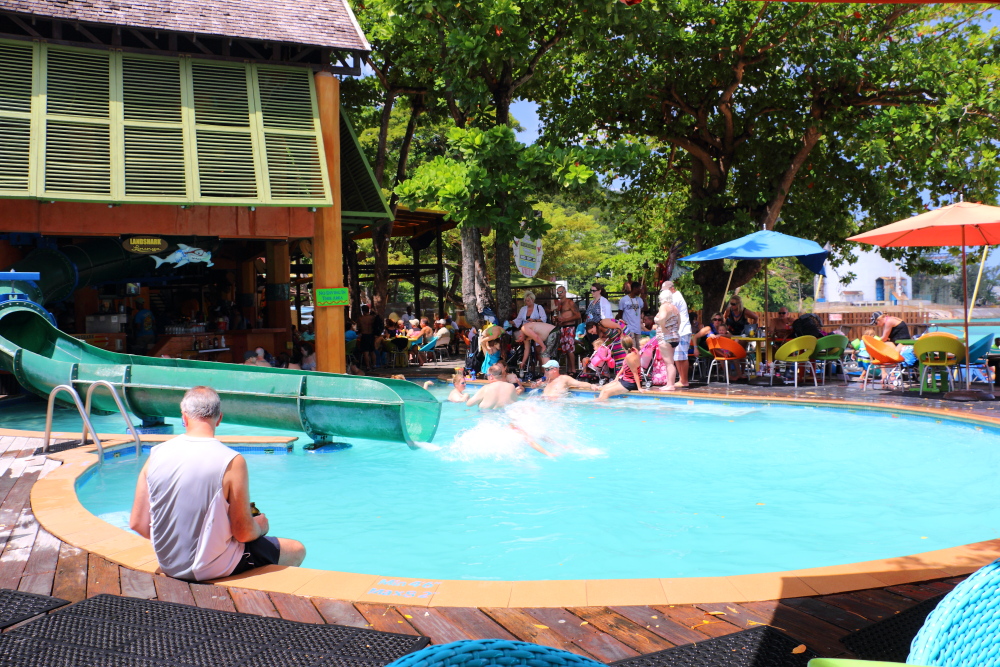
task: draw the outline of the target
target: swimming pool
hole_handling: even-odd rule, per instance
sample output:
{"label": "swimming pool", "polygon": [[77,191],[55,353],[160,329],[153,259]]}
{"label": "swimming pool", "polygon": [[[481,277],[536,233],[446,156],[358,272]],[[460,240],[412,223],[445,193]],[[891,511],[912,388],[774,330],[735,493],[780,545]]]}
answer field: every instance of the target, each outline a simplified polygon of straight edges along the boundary
{"label": "swimming pool", "polygon": [[[309,551],[305,566],[353,572],[397,572],[428,579],[507,580],[722,576],[815,567],[904,555],[994,538],[1000,535],[1000,508],[993,497],[1000,452],[992,429],[927,418],[895,418],[889,414],[783,406],[753,406],[689,400],[620,400],[601,406],[581,397],[555,404],[529,400],[504,413],[482,415],[461,405],[445,405],[437,438],[419,451],[384,443],[357,442],[351,449],[312,454],[297,447],[291,456],[249,456],[253,500],[268,514],[273,534],[301,539]],[[121,525],[130,506],[137,465],[128,459],[109,462],[78,488],[79,498],[89,510]],[[549,459],[530,449],[508,425],[512,420],[557,456]]]}

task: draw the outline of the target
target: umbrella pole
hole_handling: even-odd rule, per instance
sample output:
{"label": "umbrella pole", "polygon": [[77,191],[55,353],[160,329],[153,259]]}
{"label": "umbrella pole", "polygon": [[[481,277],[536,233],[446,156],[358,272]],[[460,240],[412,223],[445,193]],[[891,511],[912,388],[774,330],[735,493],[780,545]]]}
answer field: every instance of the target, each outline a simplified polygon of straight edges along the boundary
{"label": "umbrella pole", "polygon": [[966,352],[965,356],[966,378],[966,389],[968,392],[971,388],[971,379],[969,353],[970,342],[969,337],[969,311],[967,287],[966,255],[965,236],[965,228],[963,225],[962,230],[962,270],[963,292],[963,299],[965,312],[964,327]]}
{"label": "umbrella pole", "polygon": [[[768,363],[768,356],[769,347],[766,338],[769,325],[767,318],[769,313],[769,295],[768,276],[769,260],[765,259],[764,263],[765,277],[765,307],[762,316],[764,323],[758,321],[758,329],[764,326],[765,336],[763,350],[757,349],[758,358],[761,354],[765,355],[763,360],[766,369],[769,373],[771,370]],[[758,359],[758,365],[762,359]]]}
{"label": "umbrella pole", "polygon": [[724,312],[725,308],[725,304],[728,297],[728,293],[731,283],[732,278],[737,264],[734,264],[730,272],[729,277],[727,281],[727,285],[722,302],[720,305],[720,312]]}
{"label": "umbrella pole", "polygon": [[[977,298],[980,285],[988,253],[989,246],[984,246],[984,250],[982,259],[971,301],[972,305],[972,309],[974,309]],[[966,317],[967,322],[971,316],[971,309]]]}

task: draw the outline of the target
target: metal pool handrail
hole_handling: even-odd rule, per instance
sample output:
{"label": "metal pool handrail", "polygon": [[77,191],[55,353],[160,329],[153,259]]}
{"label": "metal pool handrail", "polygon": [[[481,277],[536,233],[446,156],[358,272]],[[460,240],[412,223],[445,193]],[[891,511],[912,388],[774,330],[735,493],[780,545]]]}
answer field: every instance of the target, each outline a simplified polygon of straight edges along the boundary
{"label": "metal pool handrail", "polygon": [[94,437],[94,441],[98,451],[98,466],[103,465],[103,446],[96,432],[91,423],[88,415],[81,403],[80,396],[74,388],[68,385],[58,385],[51,390],[49,394],[46,415],[46,424],[42,450],[43,454],[48,452],[51,437],[53,413],[56,395],[61,392],[69,393],[84,423],[84,429],[81,436],[81,444],[83,444],[88,428]]}
{"label": "metal pool handrail", "polygon": [[[85,405],[85,412],[88,418],[91,413],[92,397],[95,390],[99,387],[104,387],[108,389],[129,430],[133,437],[136,447],[136,456],[141,458],[142,448],[140,437],[128,415],[115,387],[107,381],[100,380],[92,383],[88,389],[86,394]],[[84,421],[84,429],[82,434],[81,443],[85,442],[88,431],[88,425],[96,440],[97,434],[89,423],[89,418]]]}

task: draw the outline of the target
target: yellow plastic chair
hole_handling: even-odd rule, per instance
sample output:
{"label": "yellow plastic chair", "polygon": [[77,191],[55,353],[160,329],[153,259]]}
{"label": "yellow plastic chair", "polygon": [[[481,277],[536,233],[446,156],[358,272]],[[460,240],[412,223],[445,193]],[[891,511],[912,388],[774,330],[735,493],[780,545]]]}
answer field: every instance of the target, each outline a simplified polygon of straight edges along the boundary
{"label": "yellow plastic chair", "polygon": [[908,665],[903,663],[876,661],[869,661],[849,659],[829,658],[816,658],[809,661],[808,667],[920,667],[913,665]]}
{"label": "yellow plastic chair", "polygon": [[948,337],[940,336],[923,336],[914,343],[914,353],[921,365],[920,386],[919,392],[921,396],[925,388],[925,380],[929,374],[931,381],[937,390],[935,378],[943,376],[949,389],[951,388],[951,374],[965,358],[965,347],[962,341]]}
{"label": "yellow plastic chair", "polygon": [[[812,374],[814,386],[818,386],[815,368],[811,359],[816,349],[818,339],[814,336],[800,336],[782,345],[775,353],[774,357],[775,367],[779,363],[793,365],[794,386],[797,387],[798,371],[799,364],[805,364]],[[771,385],[773,385],[773,380],[778,368],[774,368],[776,372],[771,374]]]}

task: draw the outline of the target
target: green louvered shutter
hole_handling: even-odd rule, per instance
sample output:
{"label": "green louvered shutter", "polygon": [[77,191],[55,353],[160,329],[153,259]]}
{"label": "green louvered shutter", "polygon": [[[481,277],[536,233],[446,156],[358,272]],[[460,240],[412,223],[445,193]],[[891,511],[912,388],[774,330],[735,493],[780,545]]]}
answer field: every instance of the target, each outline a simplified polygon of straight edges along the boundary
{"label": "green louvered shutter", "polygon": [[306,71],[259,66],[255,67],[261,121],[265,142],[265,159],[270,196],[274,201],[304,201],[329,198],[329,184],[320,147],[318,116],[316,112],[311,73]]}
{"label": "green louvered shutter", "polygon": [[126,198],[162,201],[188,200],[187,165],[184,140],[182,74],[181,62],[177,59],[156,59],[122,55],[122,114],[124,149],[124,194]]}
{"label": "green louvered shutter", "polygon": [[71,194],[88,198],[106,198],[112,195],[111,134],[111,53],[79,49],[50,49],[46,52],[45,109],[45,145],[42,195]]}
{"label": "green louvered shutter", "polygon": [[247,66],[195,61],[191,64],[197,141],[199,196],[203,198],[237,198],[256,199],[260,196],[251,126],[250,96]]}
{"label": "green louvered shutter", "polygon": [[327,206],[331,200],[312,75],[309,69],[143,55],[0,39],[0,196],[117,202]]}
{"label": "green louvered shutter", "polygon": [[0,194],[15,195],[27,195],[30,191],[30,153],[32,89],[34,50],[31,44],[21,43],[0,43]]}

